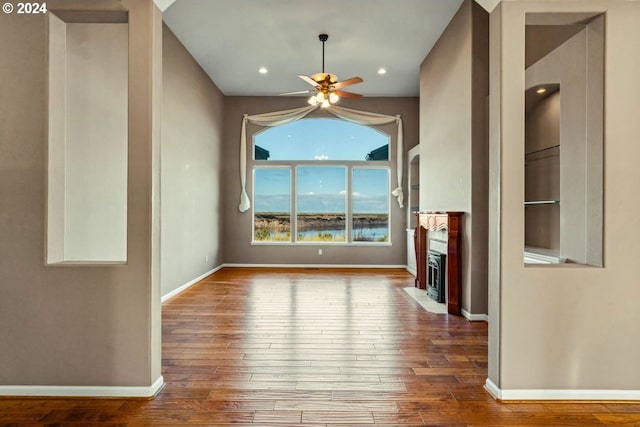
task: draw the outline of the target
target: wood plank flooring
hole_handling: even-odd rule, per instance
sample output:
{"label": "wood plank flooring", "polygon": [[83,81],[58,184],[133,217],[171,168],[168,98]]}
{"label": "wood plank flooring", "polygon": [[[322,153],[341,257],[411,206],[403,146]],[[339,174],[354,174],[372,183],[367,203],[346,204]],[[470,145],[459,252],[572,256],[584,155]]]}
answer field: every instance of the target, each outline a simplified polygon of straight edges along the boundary
{"label": "wood plank flooring", "polygon": [[458,317],[426,312],[402,290],[413,284],[413,277],[402,270],[239,269],[227,268],[218,272],[163,305],[163,374],[167,385],[155,399],[0,399],[0,424],[4,426],[178,426],[185,425],[216,426],[220,425],[307,426],[400,425],[423,426],[590,426],[617,425],[640,426],[640,403],[561,403],[555,402],[497,403],[483,390],[487,365],[487,325],[483,322],[472,323]]}

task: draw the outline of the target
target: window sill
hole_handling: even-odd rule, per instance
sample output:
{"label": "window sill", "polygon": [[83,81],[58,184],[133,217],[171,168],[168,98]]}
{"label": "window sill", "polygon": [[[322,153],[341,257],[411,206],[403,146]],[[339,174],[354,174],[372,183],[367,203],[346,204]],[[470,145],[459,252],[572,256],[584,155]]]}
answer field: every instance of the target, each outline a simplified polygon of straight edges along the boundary
{"label": "window sill", "polygon": [[392,242],[354,242],[350,243],[346,242],[285,242],[271,241],[267,242],[257,241],[252,241],[251,244],[253,246],[338,246],[351,247],[355,246],[362,247],[390,247],[393,245]]}

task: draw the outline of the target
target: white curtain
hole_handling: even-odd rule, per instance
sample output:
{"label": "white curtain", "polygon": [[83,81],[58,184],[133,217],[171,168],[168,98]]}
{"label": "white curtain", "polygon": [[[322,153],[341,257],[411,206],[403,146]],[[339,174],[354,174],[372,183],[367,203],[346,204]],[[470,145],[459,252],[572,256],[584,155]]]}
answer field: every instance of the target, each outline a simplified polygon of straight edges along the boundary
{"label": "white curtain", "polygon": [[[251,207],[250,200],[246,191],[246,122],[263,126],[276,126],[286,124],[303,118],[311,112],[320,106],[307,106],[295,109],[255,115],[243,114],[240,145],[240,166],[241,192],[239,208],[240,212],[245,212]],[[324,109],[343,120],[363,125],[381,125],[395,122],[397,126],[397,148],[396,152],[397,170],[397,186],[391,193],[396,197],[400,208],[404,208],[403,201],[404,197],[402,188],[403,166],[403,129],[401,115],[392,116],[355,110],[332,105]]]}

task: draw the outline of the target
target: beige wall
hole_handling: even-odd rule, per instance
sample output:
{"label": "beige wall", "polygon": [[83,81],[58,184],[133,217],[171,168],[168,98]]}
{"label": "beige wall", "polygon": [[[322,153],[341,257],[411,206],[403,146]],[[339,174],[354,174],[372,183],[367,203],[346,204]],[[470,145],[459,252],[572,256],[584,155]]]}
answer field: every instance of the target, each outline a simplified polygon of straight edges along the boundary
{"label": "beige wall", "polygon": [[502,52],[497,46],[502,38],[503,30],[501,25],[502,15],[502,5],[498,4],[490,14],[489,37],[489,83],[490,87],[489,108],[489,187],[488,195],[489,209],[488,226],[489,230],[488,241],[488,361],[488,379],[499,387],[501,378],[500,373],[501,348],[500,335],[502,319],[501,317],[502,303],[500,296],[501,264],[500,254],[501,248],[501,204],[500,181],[502,173],[500,138],[502,134],[500,123],[501,100],[500,95],[502,72],[500,65],[502,61]]}
{"label": "beige wall", "polygon": [[464,2],[429,54],[422,63],[420,75],[420,211],[465,211],[463,220],[462,308],[472,314],[487,314],[487,194],[488,154],[486,105],[488,92],[488,15],[475,3],[469,0]]}
{"label": "beige wall", "polygon": [[221,166],[223,131],[223,95],[196,62],[167,26],[163,26],[163,101],[162,108],[161,191],[162,244],[161,249],[161,292],[165,295],[223,263],[222,238],[222,184],[223,178]]}
{"label": "beige wall", "polygon": [[158,275],[158,198],[153,196],[153,189],[158,187],[159,132],[155,120],[159,105],[157,62],[160,54],[157,27],[161,17],[151,1],[136,0],[91,2],[70,0],[48,0],[47,5],[50,10],[98,8],[129,10],[129,64],[128,197],[128,264],[124,266],[100,267],[44,267],[46,198],[45,173],[47,141],[46,129],[47,105],[47,17],[43,15],[21,18],[14,15],[0,14],[0,39],[14,41],[2,45],[2,66],[0,70],[0,118],[0,237],[0,344],[0,387],[16,385],[53,386],[127,386],[148,387],[160,378],[160,300]]}
{"label": "beige wall", "polygon": [[[636,42],[640,39],[640,2],[607,0],[597,1],[515,1],[503,2],[492,14],[492,54],[491,147],[491,162],[499,175],[492,175],[492,185],[500,194],[492,199],[491,222],[492,255],[497,259],[490,264],[491,313],[499,313],[499,323],[489,329],[489,379],[503,390],[533,389],[592,390],[640,390],[640,371],[636,367],[640,356],[640,341],[636,340],[640,314],[636,304],[640,299],[640,289],[637,285],[637,261],[639,253],[640,220],[634,214],[640,206],[633,186],[640,178],[637,160],[640,156],[640,122],[636,119],[640,106],[640,80],[636,77],[640,64],[640,51]],[[524,225],[523,217],[524,91],[524,26],[526,11],[535,12],[606,12],[605,42],[604,189],[604,267],[571,266],[559,267],[523,267],[522,260]]]}
{"label": "beige wall", "polygon": [[575,25],[528,25],[525,29],[525,68],[527,68],[548,54],[574,35],[583,30],[585,25],[573,24]]}
{"label": "beige wall", "polygon": [[488,133],[489,57],[488,37],[489,33],[489,16],[484,9],[472,1],[472,104],[472,118],[471,127],[472,131],[471,150],[472,159],[471,190],[471,212],[472,216],[470,248],[471,264],[471,276],[469,297],[470,301],[468,311],[473,314],[488,314],[487,268],[488,258],[488,192],[489,156]]}
{"label": "beige wall", "polygon": [[[252,210],[242,213],[238,210],[240,191],[239,162],[239,151],[240,131],[243,113],[256,114],[295,108],[306,105],[306,99],[302,97],[226,97],[225,102],[225,143],[222,166],[224,175],[225,196],[223,204],[225,223],[224,245],[225,251],[225,262],[245,264],[329,264],[352,265],[406,265],[406,208],[400,209],[394,197],[390,199],[391,215],[391,232],[392,246],[378,246],[308,245],[281,245],[277,246],[251,245],[252,235]],[[390,115],[401,114],[404,125],[405,157],[406,163],[406,151],[417,144],[418,114],[418,98],[364,98],[356,101],[341,100],[340,105],[350,108]],[[392,144],[395,144],[397,127],[394,123],[377,127],[391,136]],[[248,165],[247,192],[251,197],[251,150],[247,149]],[[391,185],[394,189],[396,176],[395,159],[395,149],[391,148],[390,153],[392,157],[391,175]],[[250,143],[252,133],[263,128],[253,125],[248,125],[248,146]],[[318,247],[323,247],[323,256],[318,255]],[[405,174],[403,181],[405,193],[407,179]]]}

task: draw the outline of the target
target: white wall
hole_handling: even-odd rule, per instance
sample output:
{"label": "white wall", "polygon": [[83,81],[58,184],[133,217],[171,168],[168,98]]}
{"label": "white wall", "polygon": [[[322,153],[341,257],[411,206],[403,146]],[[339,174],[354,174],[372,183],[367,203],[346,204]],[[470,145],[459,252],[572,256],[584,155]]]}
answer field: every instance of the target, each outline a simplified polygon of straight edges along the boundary
{"label": "white wall", "polygon": [[128,23],[65,23],[52,13],[50,29],[49,115],[48,172],[48,262],[125,262],[127,258],[127,154],[128,132]]}
{"label": "white wall", "polygon": [[126,261],[127,217],[127,173],[128,91],[128,25],[116,23],[104,24],[75,24],[67,24],[67,124],[66,153],[65,260],[87,260]]}

